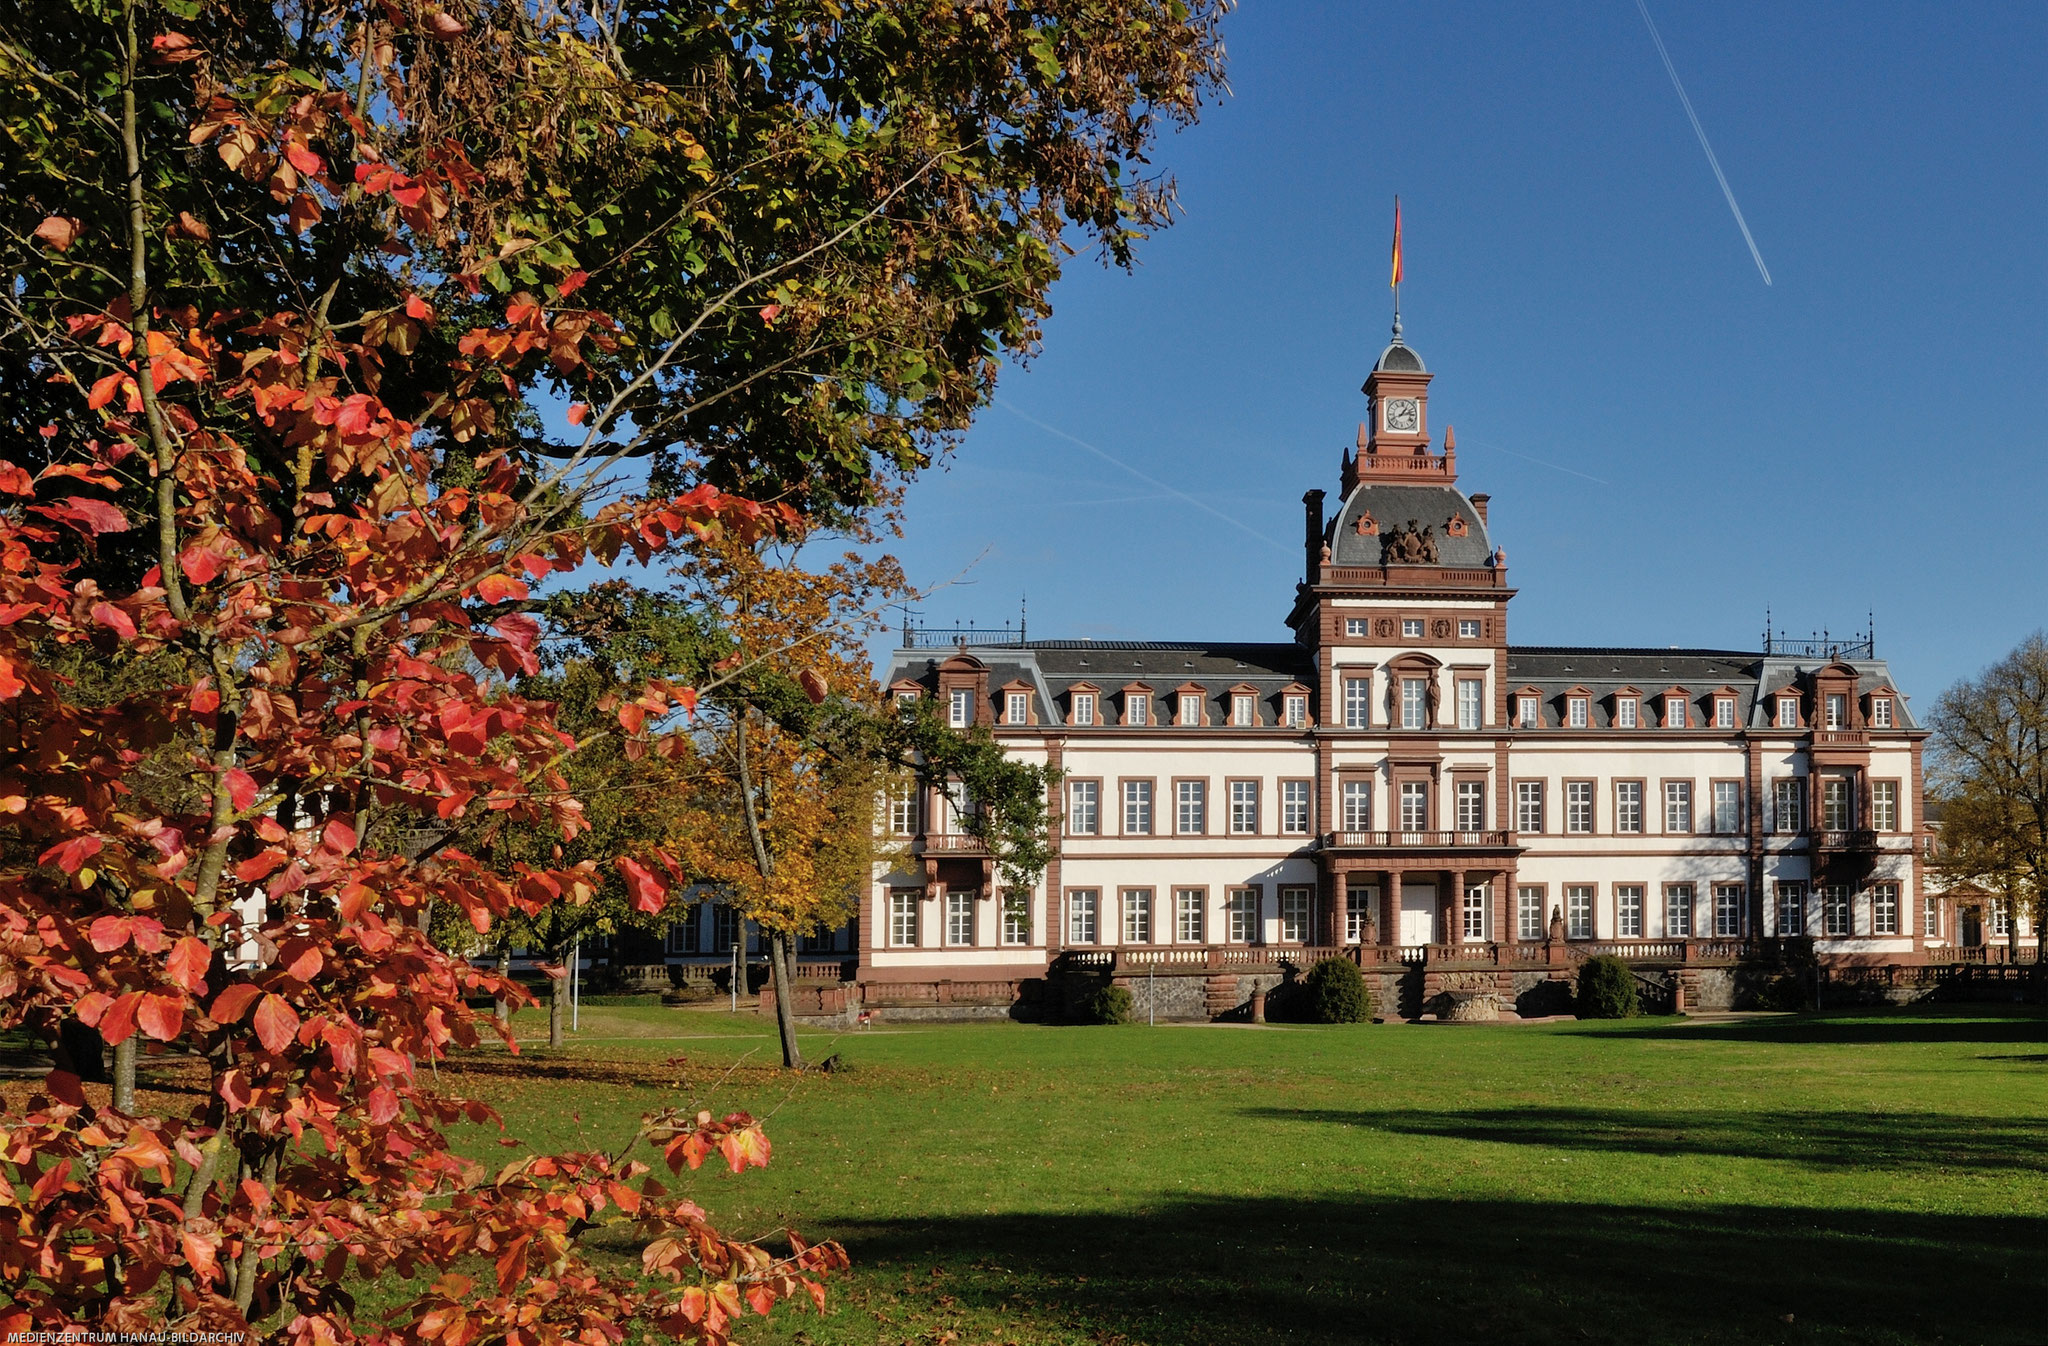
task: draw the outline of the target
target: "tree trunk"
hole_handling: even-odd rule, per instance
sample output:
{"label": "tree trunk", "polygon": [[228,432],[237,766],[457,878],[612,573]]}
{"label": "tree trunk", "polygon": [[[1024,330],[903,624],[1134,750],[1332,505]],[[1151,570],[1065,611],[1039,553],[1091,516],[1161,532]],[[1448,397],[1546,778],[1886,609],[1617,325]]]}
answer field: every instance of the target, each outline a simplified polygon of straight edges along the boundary
{"label": "tree trunk", "polygon": [[780,931],[770,930],[769,937],[771,971],[775,994],[777,1021],[785,1068],[802,1070],[804,1063],[797,1039],[793,996],[794,964],[788,935]]}
{"label": "tree trunk", "polygon": [[2017,891],[2008,891],[2005,900],[2008,934],[2008,961],[2016,966],[2019,962],[2019,921],[2020,907]]}
{"label": "tree trunk", "polygon": [[132,1034],[115,1047],[113,1064],[112,1105],[114,1110],[134,1116],[138,1045],[138,1039]]}
{"label": "tree trunk", "polygon": [[569,973],[565,959],[561,975],[551,978],[551,995],[549,1007],[549,1044],[552,1049],[564,1046],[564,1029],[568,1005],[569,985]]}

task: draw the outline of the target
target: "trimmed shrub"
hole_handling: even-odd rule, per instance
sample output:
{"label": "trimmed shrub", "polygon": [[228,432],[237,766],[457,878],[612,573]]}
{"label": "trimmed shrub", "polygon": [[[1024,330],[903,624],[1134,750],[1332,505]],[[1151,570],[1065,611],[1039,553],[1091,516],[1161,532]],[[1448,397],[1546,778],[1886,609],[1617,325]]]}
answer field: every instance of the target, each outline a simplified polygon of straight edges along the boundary
{"label": "trimmed shrub", "polygon": [[1635,1017],[1641,1013],[1634,975],[1624,961],[1612,955],[1598,955],[1587,960],[1579,971],[1575,1007],[1576,1016],[1583,1019],[1617,1019]]}
{"label": "trimmed shrub", "polygon": [[1103,987],[1090,998],[1087,1006],[1089,1022],[1096,1024],[1125,1024],[1132,1020],[1134,1004],[1130,989],[1112,984]]}
{"label": "trimmed shrub", "polygon": [[1306,1007],[1310,1020],[1321,1023],[1351,1023],[1370,1022],[1374,1014],[1371,994],[1358,967],[1346,958],[1333,957],[1319,961],[1305,977]]}

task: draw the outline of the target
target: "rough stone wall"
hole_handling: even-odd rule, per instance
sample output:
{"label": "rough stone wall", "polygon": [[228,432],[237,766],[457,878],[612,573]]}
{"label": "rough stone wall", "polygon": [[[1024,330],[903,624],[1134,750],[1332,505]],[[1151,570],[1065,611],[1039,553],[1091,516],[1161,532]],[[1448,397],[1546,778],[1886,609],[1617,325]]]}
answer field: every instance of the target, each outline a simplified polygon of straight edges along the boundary
{"label": "rough stone wall", "polygon": [[1117,978],[1117,983],[1130,990],[1133,1000],[1133,1020],[1142,1022],[1153,1016],[1162,1021],[1201,1021],[1207,1018],[1205,977],[1200,975],[1132,976]]}
{"label": "rough stone wall", "polygon": [[936,1005],[932,1006],[904,1006],[873,1009],[870,1013],[871,1022],[937,1022],[997,1020],[1017,1017],[1016,1006],[978,1005]]}
{"label": "rough stone wall", "polygon": [[1567,976],[1554,976],[1546,971],[1515,971],[1513,975],[1513,990],[1515,1010],[1521,1018],[1533,1018],[1572,1013],[1574,984]]}

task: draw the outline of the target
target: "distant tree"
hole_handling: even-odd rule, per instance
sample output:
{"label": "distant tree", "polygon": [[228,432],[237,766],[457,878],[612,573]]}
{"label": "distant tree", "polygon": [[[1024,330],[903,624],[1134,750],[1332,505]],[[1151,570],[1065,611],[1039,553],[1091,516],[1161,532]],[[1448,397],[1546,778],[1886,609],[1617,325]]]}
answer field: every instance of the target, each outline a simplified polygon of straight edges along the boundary
{"label": "distant tree", "polygon": [[1991,890],[2007,910],[2009,938],[2017,945],[2017,917],[2030,911],[2039,946],[2048,952],[2048,810],[2048,637],[2038,631],[1976,678],[1962,680],[1944,692],[1930,717],[1934,751],[1930,757],[1929,793],[1943,805],[1936,870],[1952,883],[1971,882]]}

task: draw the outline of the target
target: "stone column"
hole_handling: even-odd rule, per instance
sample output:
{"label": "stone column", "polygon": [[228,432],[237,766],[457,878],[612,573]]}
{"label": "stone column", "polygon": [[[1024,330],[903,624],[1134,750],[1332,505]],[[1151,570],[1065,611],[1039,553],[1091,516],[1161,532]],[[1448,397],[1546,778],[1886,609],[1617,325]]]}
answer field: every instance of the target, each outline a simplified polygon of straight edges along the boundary
{"label": "stone column", "polygon": [[1386,870],[1386,882],[1384,886],[1386,918],[1380,933],[1380,942],[1384,945],[1393,946],[1398,944],[1402,893],[1402,872],[1397,869]]}
{"label": "stone column", "polygon": [[1449,918],[1445,925],[1443,942],[1447,944],[1462,944],[1464,940],[1462,924],[1464,895],[1467,873],[1462,869],[1456,869],[1448,872],[1452,890],[1449,905]]}

